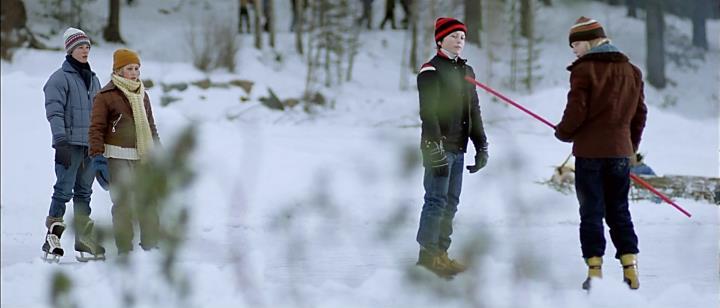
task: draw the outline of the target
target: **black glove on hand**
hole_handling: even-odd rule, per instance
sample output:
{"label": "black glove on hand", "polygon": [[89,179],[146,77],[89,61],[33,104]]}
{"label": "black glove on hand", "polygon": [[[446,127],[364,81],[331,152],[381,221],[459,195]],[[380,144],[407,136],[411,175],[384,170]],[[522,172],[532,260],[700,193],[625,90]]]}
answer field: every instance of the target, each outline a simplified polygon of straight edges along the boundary
{"label": "black glove on hand", "polygon": [[488,158],[488,154],[487,150],[481,150],[476,153],[475,160],[475,165],[468,166],[466,167],[469,171],[470,173],[474,173],[478,171],[484,167],[487,163]]}
{"label": "black glove on hand", "polygon": [[67,141],[63,140],[58,142],[54,145],[55,151],[55,157],[54,159],[55,163],[62,165],[67,169],[71,163],[71,145]]}
{"label": "black glove on hand", "polygon": [[426,158],[426,162],[428,166],[432,169],[434,175],[440,177],[445,177],[449,175],[449,167],[446,154],[443,147],[442,141],[425,141],[423,145],[423,151],[427,157]]}

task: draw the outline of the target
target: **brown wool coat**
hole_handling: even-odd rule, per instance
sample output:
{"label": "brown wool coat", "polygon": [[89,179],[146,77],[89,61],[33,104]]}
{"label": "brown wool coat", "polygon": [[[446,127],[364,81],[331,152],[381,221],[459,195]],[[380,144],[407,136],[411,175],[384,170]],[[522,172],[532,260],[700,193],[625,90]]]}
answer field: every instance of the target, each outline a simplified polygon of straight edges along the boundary
{"label": "brown wool coat", "polygon": [[[136,148],[136,135],[135,124],[131,105],[129,101],[122,91],[116,87],[111,80],[99,91],[95,97],[92,110],[91,121],[89,132],[89,155],[91,156],[104,154],[105,148],[104,144],[110,144],[126,148]],[[146,92],[143,100],[153,139],[158,143],[159,139],[153,116],[150,101]]]}
{"label": "brown wool coat", "polygon": [[588,53],[576,60],[568,69],[571,73],[570,80],[571,86],[568,96],[568,101],[561,121],[557,126],[555,136],[562,141],[573,142],[573,153],[576,157],[597,158],[628,157],[637,151],[645,124],[647,111],[644,101],[642,74],[638,68],[631,64],[626,56],[619,52]]}

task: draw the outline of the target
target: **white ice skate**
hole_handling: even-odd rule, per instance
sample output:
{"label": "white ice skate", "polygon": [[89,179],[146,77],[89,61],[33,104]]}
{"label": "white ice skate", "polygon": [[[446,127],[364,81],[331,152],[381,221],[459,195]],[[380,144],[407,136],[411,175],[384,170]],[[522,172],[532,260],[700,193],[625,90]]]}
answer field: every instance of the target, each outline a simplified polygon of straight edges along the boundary
{"label": "white ice skate", "polygon": [[60,259],[64,254],[64,250],[61,246],[60,239],[65,229],[65,225],[61,222],[54,222],[50,227],[47,232],[45,241],[42,247],[43,253],[42,259],[49,263],[58,263]]}

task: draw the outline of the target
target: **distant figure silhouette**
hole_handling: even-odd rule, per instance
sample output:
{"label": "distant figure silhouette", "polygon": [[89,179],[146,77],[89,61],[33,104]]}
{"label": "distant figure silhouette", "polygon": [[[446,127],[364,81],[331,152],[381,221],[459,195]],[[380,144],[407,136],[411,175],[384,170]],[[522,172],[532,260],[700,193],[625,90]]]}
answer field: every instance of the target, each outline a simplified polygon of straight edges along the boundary
{"label": "distant figure silhouette", "polygon": [[248,33],[252,32],[251,31],[250,24],[250,19],[248,9],[249,0],[239,0],[239,10],[238,31],[239,33],[243,33],[243,21],[245,21],[246,28]]}
{"label": "distant figure silhouette", "polygon": [[394,12],[395,8],[395,0],[386,0],[385,11],[385,16],[383,20],[380,25],[380,29],[383,30],[385,25],[387,21],[390,21],[390,24],[392,29],[396,29]]}
{"label": "distant figure silhouette", "polygon": [[362,0],[363,7],[362,12],[362,14],[360,18],[358,18],[356,22],[358,26],[361,26],[364,22],[366,23],[366,27],[368,30],[372,29],[372,6],[373,0]]}

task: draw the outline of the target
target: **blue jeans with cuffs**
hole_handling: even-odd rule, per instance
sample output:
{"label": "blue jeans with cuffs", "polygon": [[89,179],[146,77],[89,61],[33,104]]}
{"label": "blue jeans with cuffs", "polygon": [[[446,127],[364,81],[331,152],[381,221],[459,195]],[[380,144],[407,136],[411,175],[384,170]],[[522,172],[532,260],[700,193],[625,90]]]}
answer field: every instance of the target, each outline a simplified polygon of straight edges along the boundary
{"label": "blue jeans with cuffs", "polygon": [[95,176],[95,171],[91,166],[91,160],[88,154],[88,148],[84,146],[70,145],[71,157],[70,165],[67,168],[59,163],[55,163],[56,184],[55,184],[49,211],[49,217],[63,217],[66,210],[66,203],[72,199],[74,212],[77,215],[89,216],[91,212],[90,203],[92,192],[92,186]]}
{"label": "blue jeans with cuffs", "polygon": [[423,208],[422,208],[418,232],[417,233],[417,242],[424,248],[434,252],[447,251],[451,243],[451,236],[453,232],[452,223],[456,213],[462,186],[462,178],[464,167],[464,153],[460,153],[446,152],[449,168],[449,175],[443,177],[435,176],[431,168],[425,166],[424,178],[423,182],[425,191]]}

